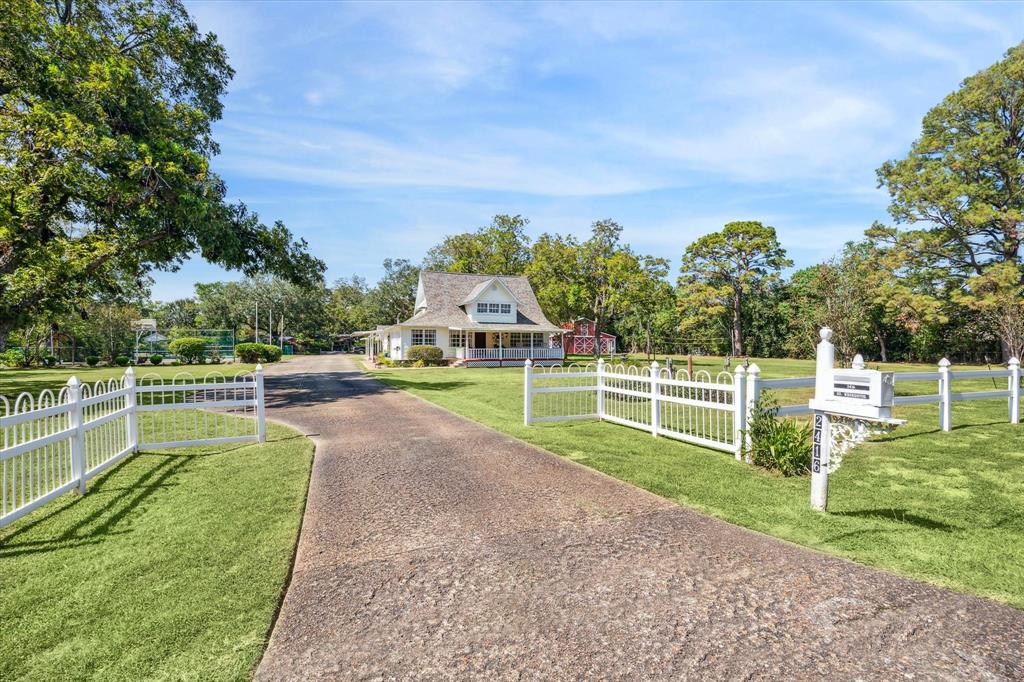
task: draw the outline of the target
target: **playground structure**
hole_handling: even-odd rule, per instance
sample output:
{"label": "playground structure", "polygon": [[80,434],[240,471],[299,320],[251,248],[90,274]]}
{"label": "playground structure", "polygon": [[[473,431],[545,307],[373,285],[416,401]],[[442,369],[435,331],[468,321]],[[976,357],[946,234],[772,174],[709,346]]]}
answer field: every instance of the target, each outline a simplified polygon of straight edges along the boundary
{"label": "playground structure", "polygon": [[[137,364],[153,355],[160,355],[165,359],[176,359],[168,345],[173,339],[159,332],[155,319],[142,319],[134,322],[133,327],[136,337],[133,358]],[[196,329],[194,330],[176,330],[175,338],[192,337],[203,338],[207,343],[207,355],[225,360],[233,360],[236,341],[235,329]]]}

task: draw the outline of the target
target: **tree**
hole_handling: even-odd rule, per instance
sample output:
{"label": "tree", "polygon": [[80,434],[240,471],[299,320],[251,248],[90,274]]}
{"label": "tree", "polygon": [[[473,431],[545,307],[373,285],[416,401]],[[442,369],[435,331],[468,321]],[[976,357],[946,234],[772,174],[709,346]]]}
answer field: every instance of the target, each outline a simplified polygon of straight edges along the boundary
{"label": "tree", "polygon": [[385,273],[368,295],[369,321],[375,324],[395,324],[412,316],[420,270],[405,259],[386,259],[383,263]]}
{"label": "tree", "polygon": [[[891,306],[913,310],[918,323],[948,320],[954,291],[963,306],[972,298],[988,298],[990,285],[1005,287],[998,297],[1009,298],[1024,284],[1024,268],[1020,268],[1024,233],[1024,55],[1024,45],[1011,48],[1002,61],[964,80],[961,86],[925,115],[920,136],[904,159],[886,162],[878,171],[879,184],[890,192],[889,212],[896,226],[876,224],[867,232],[883,252],[884,263],[892,275],[884,288]],[[1009,355],[1011,341],[994,321],[993,331],[1001,337],[1004,355]],[[976,293],[967,282],[985,280],[984,293]],[[1017,282],[1005,275],[1017,272]],[[993,276],[990,269],[1005,267]]]}
{"label": "tree", "polygon": [[1022,278],[1021,268],[1007,262],[990,266],[982,275],[973,276],[967,279],[963,290],[955,291],[953,295],[955,300],[980,316],[985,325],[996,334],[1001,341],[1006,355],[1020,359],[1024,353],[1024,286]]}
{"label": "tree", "polygon": [[347,279],[343,278],[336,281],[332,289],[327,311],[335,333],[349,334],[356,331],[368,329],[376,323],[371,318],[371,312],[368,305],[370,290],[365,280],[357,275]]}
{"label": "tree", "polygon": [[268,228],[242,203],[227,203],[225,183],[210,169],[210,160],[218,151],[210,126],[222,113],[221,98],[233,73],[214,34],[201,34],[180,0],[0,0],[0,213],[0,341],[33,313],[63,310],[97,292],[107,297],[120,293],[123,282],[142,283],[151,269],[176,269],[188,255],[197,253],[207,260],[252,275],[266,270],[299,283],[320,280],[325,266],[279,222]]}
{"label": "tree", "polygon": [[616,324],[616,328],[631,347],[643,349],[649,359],[655,351],[659,333],[677,326],[675,316],[674,293],[670,284],[665,280],[669,271],[668,260],[649,256],[641,256],[636,261],[636,270],[628,282],[626,295],[628,300],[620,320]]}
{"label": "tree", "polygon": [[160,329],[168,330],[173,328],[188,329],[194,329],[200,326],[198,322],[201,310],[200,306],[197,300],[193,298],[185,298],[161,303],[157,303],[152,313],[156,319]]}
{"label": "tree", "polygon": [[526,268],[525,272],[546,316],[558,323],[570,322],[586,314],[587,309],[579,292],[579,243],[574,237],[545,233],[540,236],[532,246],[530,262]]}
{"label": "tree", "polygon": [[429,250],[423,265],[424,269],[437,271],[497,275],[518,275],[523,273],[530,261],[530,241],[524,230],[529,223],[528,219],[519,215],[512,216],[500,214],[494,216],[490,225],[480,228],[475,232],[447,236],[442,243]]}
{"label": "tree", "polygon": [[732,354],[738,356],[744,353],[743,321],[745,297],[778,281],[780,270],[793,264],[777,241],[775,229],[754,221],[739,221],[726,224],[722,231],[705,235],[689,246],[682,257],[679,283],[680,307],[686,314],[684,332],[692,332],[702,318],[693,314],[697,310],[701,310],[705,319],[728,314]]}
{"label": "tree", "polygon": [[[219,282],[195,285],[202,324],[207,329],[234,329],[238,341],[249,339],[267,341],[274,337],[276,344],[284,334],[298,338],[305,346],[315,342],[330,332],[327,311],[329,293],[324,286],[302,287],[283,280],[265,277],[256,277],[237,282]],[[257,305],[259,310],[257,327]]]}

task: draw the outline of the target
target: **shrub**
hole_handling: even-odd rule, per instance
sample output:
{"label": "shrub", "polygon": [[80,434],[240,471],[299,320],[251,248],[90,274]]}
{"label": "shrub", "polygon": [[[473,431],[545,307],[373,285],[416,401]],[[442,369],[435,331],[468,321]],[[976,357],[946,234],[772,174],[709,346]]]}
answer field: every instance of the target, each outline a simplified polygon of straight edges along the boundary
{"label": "shrub", "polygon": [[19,349],[10,349],[0,354],[0,366],[11,367],[16,367],[23,366],[26,361],[26,355]]}
{"label": "shrub", "polygon": [[438,366],[444,364],[443,352],[440,347],[428,345],[416,345],[409,348],[407,355],[407,360],[411,362],[414,366]]}
{"label": "shrub", "polygon": [[160,365],[163,360],[163,356],[159,354],[154,354],[148,357],[148,361],[153,365]]}
{"label": "shrub", "polygon": [[58,359],[52,355],[45,355],[41,360],[41,361],[45,367],[54,367],[58,364]]}
{"label": "shrub", "polygon": [[237,344],[234,348],[235,356],[245,363],[265,362],[275,362],[281,360],[281,349],[271,344],[257,343],[243,343]]}
{"label": "shrub", "polygon": [[94,355],[90,355],[85,358],[86,364],[91,367],[95,367],[99,363],[100,359],[99,357]]}
{"label": "shrub", "polygon": [[169,350],[182,362],[188,364],[194,364],[199,362],[203,358],[206,347],[206,340],[198,337],[182,337],[171,341],[168,345]]}
{"label": "shrub", "polygon": [[755,465],[780,472],[785,476],[803,475],[809,471],[812,457],[811,428],[809,424],[800,424],[792,420],[781,420],[777,419],[778,405],[771,393],[764,391],[753,408],[748,426],[750,444],[745,453]]}
{"label": "shrub", "polygon": [[261,360],[267,362],[276,362],[280,360],[282,356],[282,352],[280,347],[269,344],[262,344],[264,347],[261,356]]}
{"label": "shrub", "polygon": [[124,355],[118,355],[115,359],[116,366],[125,367],[129,365],[131,361],[129,357]]}

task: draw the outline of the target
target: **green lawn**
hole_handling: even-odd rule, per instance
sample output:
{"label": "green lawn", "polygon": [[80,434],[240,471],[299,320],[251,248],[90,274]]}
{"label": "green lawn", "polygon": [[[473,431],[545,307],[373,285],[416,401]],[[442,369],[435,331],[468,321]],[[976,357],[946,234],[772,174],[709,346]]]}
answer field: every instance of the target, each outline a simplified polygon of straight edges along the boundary
{"label": "green lawn", "polygon": [[[120,367],[75,367],[73,368],[40,368],[22,369],[0,368],[0,395],[10,398],[24,391],[35,393],[47,388],[52,389],[58,388],[65,384],[70,376],[74,375],[84,382],[89,383],[123,376],[126,368]],[[189,365],[175,366],[164,364],[158,366],[146,365],[134,367],[136,376],[140,379],[147,374],[158,374],[166,380],[184,372],[200,378],[211,372],[220,372],[228,378],[241,371],[252,371],[256,366],[252,364],[240,363],[236,364],[204,365]]]}
{"label": "green lawn", "polygon": [[[911,406],[896,412],[910,423],[877,441],[863,445],[845,458],[842,467],[830,480],[829,513],[819,514],[809,510],[809,479],[781,477],[736,461],[731,455],[649,435],[626,427],[590,421],[541,424],[525,427],[522,423],[522,368],[496,369],[402,369],[373,371],[383,381],[508,434],[719,518],[797,543],[963,591],[988,596],[1024,609],[1024,426],[1009,426],[1005,399],[955,403],[953,432],[939,432],[936,405]],[[767,378],[813,375],[813,361],[757,360]],[[930,382],[898,384],[898,392],[935,393],[936,387]],[[957,382],[954,390],[992,390],[991,381]],[[783,405],[807,400],[810,388],[781,395]],[[698,366],[721,369],[720,359],[701,358]],[[903,366],[902,371],[933,369],[926,365]]]}
{"label": "green lawn", "polygon": [[[313,451],[312,443],[291,429],[268,423],[268,443],[138,453],[91,481],[85,498],[68,494],[0,531],[0,679],[207,680],[249,680],[262,652],[289,573],[304,506]],[[43,386],[44,371],[32,371],[20,376],[33,387]]]}

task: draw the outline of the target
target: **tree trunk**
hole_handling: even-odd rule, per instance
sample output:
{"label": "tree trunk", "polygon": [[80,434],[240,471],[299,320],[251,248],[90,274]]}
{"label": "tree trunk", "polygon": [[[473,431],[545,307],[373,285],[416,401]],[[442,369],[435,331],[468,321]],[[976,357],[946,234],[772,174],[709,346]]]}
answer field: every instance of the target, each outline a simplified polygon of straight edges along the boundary
{"label": "tree trunk", "polygon": [[872,321],[872,326],[875,337],[879,345],[880,355],[882,363],[887,362],[887,348],[886,348],[884,336],[877,322]]}
{"label": "tree trunk", "polygon": [[739,358],[743,353],[743,341],[741,312],[742,308],[742,301],[740,291],[735,291],[733,297],[733,313],[732,336],[731,344],[732,346],[732,355]]}

